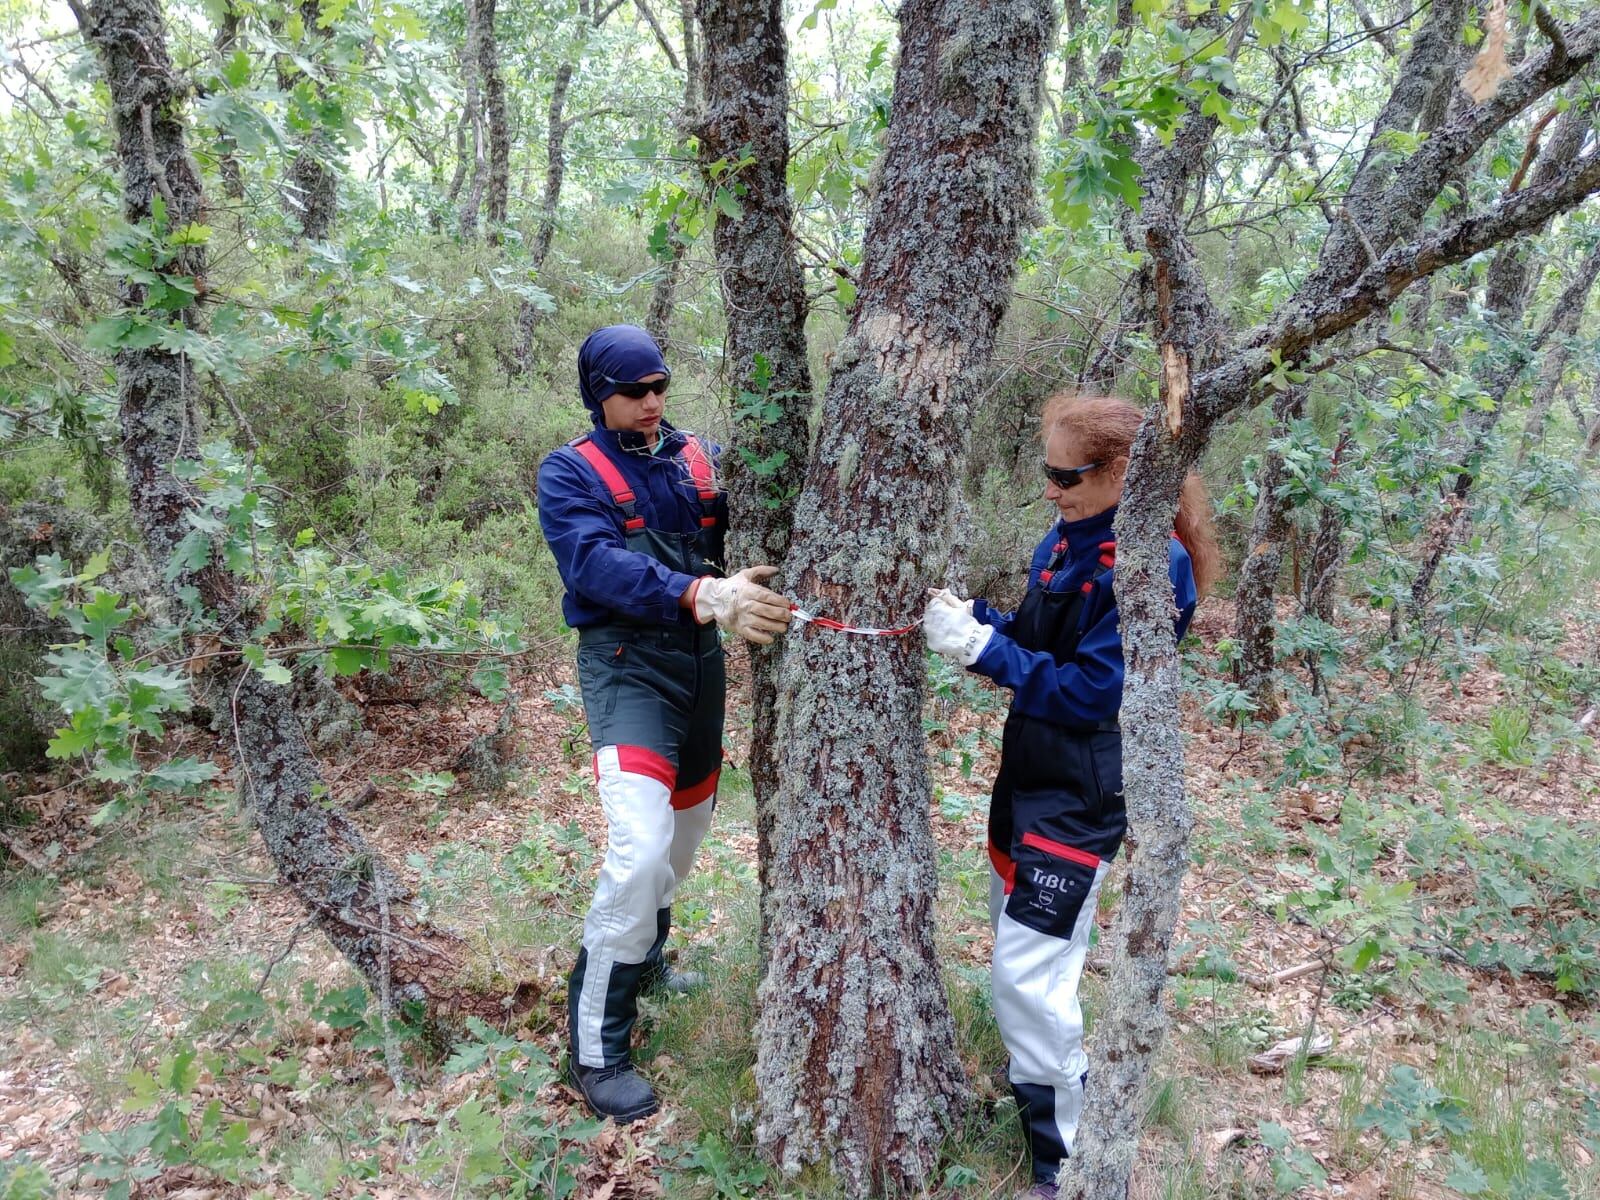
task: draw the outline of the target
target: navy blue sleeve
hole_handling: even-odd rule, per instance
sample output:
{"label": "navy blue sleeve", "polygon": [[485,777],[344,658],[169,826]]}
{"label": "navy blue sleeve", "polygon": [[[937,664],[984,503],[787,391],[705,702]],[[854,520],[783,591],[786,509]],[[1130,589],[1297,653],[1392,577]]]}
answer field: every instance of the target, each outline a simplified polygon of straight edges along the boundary
{"label": "navy blue sleeve", "polygon": [[589,477],[593,472],[580,460],[559,450],[546,457],[538,472],[538,518],[565,586],[586,601],[644,621],[675,622],[680,614],[679,596],[694,583],[696,577],[673,571],[649,555],[627,550],[620,514],[611,500],[596,495]]}
{"label": "navy blue sleeve", "polygon": [[979,598],[974,601],[973,612],[974,618],[981,623],[991,625],[995,630],[997,635],[1007,635],[1014,619],[1014,614],[1000,612],[990,607],[985,599]]}
{"label": "navy blue sleeve", "polygon": [[[1059,667],[1051,654],[1026,650],[998,630],[971,669],[1014,691],[1014,706],[1025,715],[1061,724],[1082,725],[1116,720],[1120,709],[1124,676],[1124,663],[1118,611],[1113,599],[1109,604],[1091,606],[1090,612],[1102,609],[1082,635],[1073,661]],[[1168,563],[1175,593],[1177,637],[1182,638],[1196,607],[1196,590],[1187,552],[1173,539]],[[1095,590],[1111,587],[1111,575],[1101,575]]]}

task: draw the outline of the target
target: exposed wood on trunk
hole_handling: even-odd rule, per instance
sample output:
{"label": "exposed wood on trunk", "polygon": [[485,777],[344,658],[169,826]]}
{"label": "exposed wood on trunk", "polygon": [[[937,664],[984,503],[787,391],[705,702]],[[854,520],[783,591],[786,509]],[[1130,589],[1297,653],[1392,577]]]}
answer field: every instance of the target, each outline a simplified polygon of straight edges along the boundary
{"label": "exposed wood on trunk", "polygon": [[[732,218],[712,205],[712,235],[726,320],[726,372],[733,395],[733,445],[725,460],[731,510],[730,566],[785,562],[796,497],[806,476],[813,391],[805,332],[807,299],[793,232],[794,213],[786,176],[789,155],[787,53],[781,0],[700,0],[699,19],[706,38],[701,83],[703,102],[696,131],[707,194],[734,181],[714,178],[710,165],[750,154],[754,160],[739,171],[739,215]],[[763,931],[767,926],[773,807],[778,788],[776,746],[777,648],[752,651],[752,741],[749,764],[756,806]]]}
{"label": "exposed wood on trunk", "polygon": [[[838,619],[886,627],[921,609],[927,586],[941,582],[952,539],[951,516],[978,388],[1010,295],[1023,228],[1032,219],[1042,67],[1054,34],[1054,8],[1040,0],[973,6],[961,0],[910,0],[899,9],[900,53],[887,143],[868,221],[859,301],[838,349],[785,569],[790,590],[804,603]],[[770,947],[757,1032],[758,1141],[787,1174],[827,1160],[852,1195],[929,1188],[941,1141],[965,1109],[966,1092],[934,949],[931,881],[936,870],[921,710],[925,684],[922,644],[914,638],[858,639],[844,645],[825,631],[805,628],[785,638],[779,700],[780,791],[772,837]]]}
{"label": "exposed wood on trunk", "polygon": [[[428,924],[414,909],[409,891],[341,808],[332,805],[292,705],[292,692],[238,666],[236,659],[220,658],[199,678],[211,704],[231,726],[230,749],[244,799],[282,880],[309,910],[318,927],[379,994],[394,1003],[415,1001],[431,1011],[464,1010],[492,1018],[505,1014],[500,998],[466,990],[464,942]],[[134,226],[149,225],[157,196],[166,203],[166,220],[173,228],[204,219],[200,178],[188,152],[181,108],[186,86],[171,63],[158,0],[108,0],[88,7],[71,0],[80,26],[99,59],[111,98],[117,155],[123,181],[123,217]],[[191,360],[158,347],[118,350],[115,361],[131,512],[155,564],[167,564],[187,532],[196,503],[187,484],[172,473],[175,460],[194,456],[203,437],[197,383]],[[246,643],[256,620],[248,592],[216,561],[198,570],[184,568],[166,584],[177,611],[193,588],[223,646]],[[162,271],[179,278],[204,275],[205,248],[185,245]],[[121,299],[128,309],[142,309],[147,299],[146,285],[125,277]],[[167,315],[192,327],[198,312],[192,305]],[[513,1006],[526,1001],[521,988],[505,999]]]}

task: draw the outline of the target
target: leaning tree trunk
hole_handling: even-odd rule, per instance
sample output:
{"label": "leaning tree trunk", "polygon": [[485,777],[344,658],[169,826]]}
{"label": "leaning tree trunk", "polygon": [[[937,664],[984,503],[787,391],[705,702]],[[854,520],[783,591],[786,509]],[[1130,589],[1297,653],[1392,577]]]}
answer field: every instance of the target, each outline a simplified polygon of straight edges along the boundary
{"label": "leaning tree trunk", "polygon": [[[786,41],[781,0],[702,0],[699,17],[705,34],[702,117],[696,130],[708,190],[732,185],[731,179],[713,179],[710,164],[749,155],[754,159],[739,171],[739,216],[730,216],[714,204],[713,238],[726,319],[728,380],[734,392],[733,446],[725,467],[733,520],[730,565],[782,564],[788,551],[795,497],[805,480],[809,446],[808,419],[814,396],[805,335],[807,299],[793,234],[794,211],[786,180],[788,160]],[[749,764],[755,800],[763,935],[768,925],[767,900],[771,885],[773,803],[778,790],[776,746],[777,648],[752,651],[752,737]]]}
{"label": "leaning tree trunk", "polygon": [[[501,998],[471,991],[464,976],[465,946],[456,936],[426,924],[404,885],[341,808],[332,804],[291,704],[292,692],[225,655],[200,679],[213,708],[231,721],[233,759],[242,792],[278,872],[326,936],[381,996],[389,1013],[397,1002],[418,1002],[430,1011],[465,1010],[493,1019],[504,1015]],[[204,220],[201,180],[187,149],[181,106],[188,85],[172,65],[158,0],[105,0],[90,6],[70,0],[85,38],[97,54],[111,99],[113,125],[124,190],[123,218],[134,227],[150,227],[158,196],[164,204],[168,229]],[[197,498],[172,469],[177,459],[191,457],[202,440],[197,381],[191,359],[157,346],[119,350],[115,355],[124,455],[132,514],[155,564],[168,564],[190,528]],[[176,612],[187,610],[190,595],[197,596],[223,649],[237,649],[249,641],[255,623],[247,594],[233,574],[215,561],[199,569],[183,568],[167,581]],[[148,286],[125,278],[122,297],[126,309],[193,327],[200,317],[194,304],[176,311],[147,309]],[[205,275],[204,247],[184,246],[160,272],[181,281]]]}
{"label": "leaning tree trunk", "polygon": [[[861,625],[891,626],[922,610],[927,586],[941,581],[953,534],[950,517],[976,397],[1012,287],[1022,231],[1033,216],[1041,71],[1054,34],[1054,7],[1041,0],[976,5],[963,0],[909,0],[899,10],[900,50],[887,143],[868,221],[859,301],[837,350],[818,437],[796,513],[786,572],[790,592],[810,609]],[[937,865],[929,818],[930,790],[921,721],[925,668],[920,638],[845,638],[816,628],[798,628],[785,640],[778,699],[779,790],[773,831],[768,959],[757,1026],[758,1141],[788,1175],[827,1160],[852,1195],[927,1187],[942,1140],[964,1110],[967,1096],[934,947],[932,902]]]}
{"label": "leaning tree trunk", "polygon": [[[322,130],[319,113],[315,118],[310,132],[297,139],[298,149],[285,175],[283,204],[297,225],[300,239],[324,241],[331,236],[337,209],[337,180],[333,169],[326,160],[330,149],[327,136]],[[307,38],[313,46],[328,40],[329,32],[320,28],[320,0],[301,0],[299,10]],[[301,71],[281,54],[278,59],[279,87],[286,92],[297,86]],[[308,84],[320,98],[321,85],[312,78]],[[312,50],[309,57],[317,57],[317,51]]]}
{"label": "leaning tree trunk", "polygon": [[[1256,704],[1257,718],[1274,721],[1280,712],[1275,670],[1276,614],[1274,600],[1283,557],[1284,540],[1289,530],[1291,505],[1284,486],[1288,474],[1282,454],[1268,446],[1255,478],[1255,507],[1249,537],[1249,548],[1241,567],[1235,596],[1237,657],[1236,676],[1241,687],[1247,690]],[[1304,387],[1294,387],[1281,393],[1274,402],[1271,435],[1283,435],[1303,412],[1306,396]]]}
{"label": "leaning tree trunk", "polygon": [[1589,294],[1600,274],[1600,241],[1583,258],[1552,308],[1544,354],[1533,390],[1518,455],[1519,465],[1533,443],[1542,439],[1546,420],[1562,381],[1571,353],[1571,340],[1576,334],[1585,313]]}

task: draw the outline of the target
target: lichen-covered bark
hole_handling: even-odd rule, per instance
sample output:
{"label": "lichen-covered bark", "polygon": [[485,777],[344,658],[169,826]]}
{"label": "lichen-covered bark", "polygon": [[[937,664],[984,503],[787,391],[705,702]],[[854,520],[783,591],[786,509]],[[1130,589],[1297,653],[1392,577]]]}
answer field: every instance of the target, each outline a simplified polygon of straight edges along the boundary
{"label": "lichen-covered bark", "polygon": [[467,170],[469,180],[458,211],[458,234],[463,240],[476,239],[486,184],[485,125],[480,90],[483,50],[484,27],[481,0],[464,0],[465,38],[460,57],[463,82],[463,122],[466,153],[458,167]]}
{"label": "lichen-covered bark", "polygon": [[[223,179],[225,194],[231,199],[242,199],[244,194],[242,169],[236,153],[237,145],[233,136],[224,130],[219,130],[217,137],[219,170]],[[237,46],[241,15],[238,5],[231,0],[224,0],[213,44],[220,60],[224,62],[232,57]]]}
{"label": "lichen-covered bark", "polygon": [[[737,217],[714,208],[712,233],[726,320],[726,371],[734,397],[733,445],[724,460],[731,513],[730,565],[782,564],[788,549],[795,496],[805,480],[813,390],[805,331],[807,300],[793,233],[794,212],[786,180],[789,153],[787,51],[781,0],[701,0],[698,16],[706,36],[701,85],[703,99],[696,130],[707,189],[740,185]],[[752,739],[749,764],[756,806],[763,931],[767,924],[773,803],[778,787],[776,747],[777,650],[752,651]],[[735,161],[747,154],[754,159],[733,177],[719,176],[713,164]],[[776,416],[741,401],[740,396],[761,393],[776,409]],[[751,466],[782,460],[770,474],[758,474]],[[764,390],[756,377],[765,372]]]}
{"label": "lichen-covered bark", "polygon": [[[1255,478],[1255,508],[1235,595],[1237,659],[1236,678],[1256,703],[1256,716],[1264,721],[1276,719],[1280,707],[1275,672],[1275,591],[1281,569],[1284,541],[1289,529],[1290,504],[1284,490],[1287,474],[1282,454],[1269,446],[1265,450]],[[1304,411],[1305,389],[1296,386],[1280,394],[1273,404],[1273,423],[1270,436],[1283,436]]]}
{"label": "lichen-covered bark", "polygon": [[[450,933],[427,926],[411,906],[411,896],[342,810],[331,804],[293,709],[292,693],[231,662],[232,668],[214,668],[200,678],[213,709],[227,716],[240,787],[279,873],[331,941],[383,996],[420,1002],[430,1010],[463,1009],[491,1016],[504,1013],[498,998],[466,992],[462,978],[463,944]],[[181,108],[184,86],[170,59],[158,0],[106,0],[90,7],[71,0],[83,34],[98,56],[111,98],[117,156],[122,172],[125,220],[148,226],[158,196],[165,204],[167,226],[175,228],[203,219],[202,183],[187,150]],[[188,358],[152,347],[118,350],[115,360],[131,510],[155,564],[166,564],[190,527],[192,496],[172,468],[176,460],[197,455],[202,430],[194,371]],[[247,602],[232,574],[214,563],[167,580],[168,594],[179,611],[192,588],[223,646],[240,646],[253,626]],[[163,270],[180,277],[204,274],[205,248],[186,245]],[[135,310],[145,305],[146,286],[130,279],[123,282],[123,304]],[[198,313],[192,306],[169,315],[192,326]]]}
{"label": "lichen-covered bark", "polygon": [[[911,0],[900,8],[900,51],[887,144],[867,226],[860,299],[834,360],[817,442],[797,509],[786,572],[791,592],[818,611],[860,624],[891,625],[924,607],[926,587],[940,581],[951,541],[950,517],[979,381],[1010,295],[1022,230],[1032,218],[1041,69],[1054,32],[1054,11],[1041,0]],[[773,831],[768,965],[761,987],[757,1037],[758,1141],[787,1174],[828,1161],[851,1194],[926,1188],[945,1132],[964,1110],[966,1093],[934,949],[932,910],[936,862],[921,715],[925,661],[917,638],[845,639],[817,629],[798,629],[786,639],[779,685],[780,788]]]}
{"label": "lichen-covered bark", "polygon": [[498,245],[507,216],[511,139],[504,81],[500,69],[498,41],[495,29],[496,0],[473,0],[477,11],[479,57],[478,61],[488,147],[488,172],[486,202],[489,242]]}

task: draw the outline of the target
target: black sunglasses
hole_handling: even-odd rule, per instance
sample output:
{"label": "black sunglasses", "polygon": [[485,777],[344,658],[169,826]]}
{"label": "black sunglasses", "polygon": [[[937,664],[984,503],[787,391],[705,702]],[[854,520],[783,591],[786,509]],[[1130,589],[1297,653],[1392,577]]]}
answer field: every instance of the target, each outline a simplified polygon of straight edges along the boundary
{"label": "black sunglasses", "polygon": [[1046,462],[1043,467],[1046,476],[1050,482],[1063,489],[1075,487],[1081,482],[1084,475],[1104,465],[1101,461],[1081,466],[1068,468],[1053,467]]}
{"label": "black sunglasses", "polygon": [[649,382],[616,380],[608,376],[600,376],[611,385],[616,393],[630,399],[641,399],[652,392],[665,396],[671,376],[670,371],[666,371],[661,379]]}

